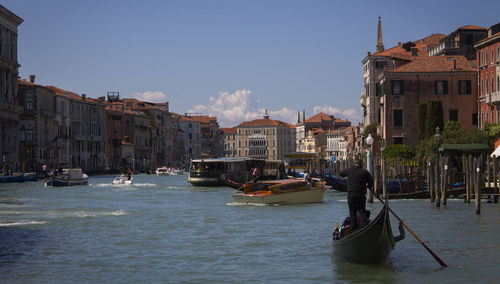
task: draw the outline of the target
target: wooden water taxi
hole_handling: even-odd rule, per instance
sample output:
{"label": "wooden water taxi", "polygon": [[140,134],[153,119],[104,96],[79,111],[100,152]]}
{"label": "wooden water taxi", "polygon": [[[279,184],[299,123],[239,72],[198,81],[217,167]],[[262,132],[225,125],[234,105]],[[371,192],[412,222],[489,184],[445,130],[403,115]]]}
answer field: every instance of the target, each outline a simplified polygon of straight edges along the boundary
{"label": "wooden water taxi", "polygon": [[327,189],[323,182],[317,182],[313,187],[311,183],[306,181],[297,179],[284,179],[286,180],[265,181],[253,184],[245,185],[239,190],[235,191],[233,194],[233,199],[235,203],[254,204],[290,204],[313,203],[322,202],[325,193]]}

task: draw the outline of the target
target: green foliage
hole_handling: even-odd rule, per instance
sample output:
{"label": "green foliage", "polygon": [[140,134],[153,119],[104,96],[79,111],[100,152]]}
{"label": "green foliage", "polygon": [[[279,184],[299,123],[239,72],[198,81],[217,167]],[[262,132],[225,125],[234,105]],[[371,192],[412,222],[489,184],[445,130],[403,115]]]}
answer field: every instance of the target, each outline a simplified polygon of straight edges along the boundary
{"label": "green foliage", "polygon": [[407,159],[411,159],[415,157],[416,155],[415,149],[409,146],[406,146],[402,144],[393,144],[384,148],[382,152],[382,156],[384,159],[391,158],[402,158],[406,157]]}
{"label": "green foliage", "polygon": [[426,123],[425,138],[429,138],[434,136],[436,127],[439,127],[442,131],[443,127],[443,110],[441,101],[429,101],[427,102],[426,111]]}
{"label": "green foliage", "polygon": [[495,124],[497,125],[490,125],[488,128],[488,132],[490,137],[492,138],[498,135],[499,133],[500,135],[500,124]]}
{"label": "green foliage", "polygon": [[458,122],[454,121],[448,121],[444,127],[442,134],[440,138],[440,143],[445,144],[459,144],[470,143],[466,141],[468,136],[464,128],[462,128]]}
{"label": "green foliage", "polygon": [[371,134],[374,138],[378,136],[377,131],[378,124],[369,124],[371,125],[367,125],[364,129],[364,133],[366,138],[369,135],[367,134]]}
{"label": "green foliage", "polygon": [[419,140],[422,140],[426,138],[426,119],[427,105],[426,103],[422,103],[418,105],[417,114],[417,120],[418,136]]}
{"label": "green foliage", "polygon": [[489,135],[488,131],[484,130],[474,130],[473,132],[468,135],[467,136],[466,143],[479,143],[488,144],[489,142]]}

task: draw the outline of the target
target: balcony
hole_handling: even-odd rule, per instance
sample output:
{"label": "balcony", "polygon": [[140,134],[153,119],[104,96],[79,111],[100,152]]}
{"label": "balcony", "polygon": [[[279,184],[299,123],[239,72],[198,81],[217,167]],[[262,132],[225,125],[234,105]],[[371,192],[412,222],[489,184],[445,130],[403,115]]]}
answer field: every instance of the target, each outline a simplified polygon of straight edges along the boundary
{"label": "balcony", "polygon": [[486,95],[486,103],[489,104],[500,104],[500,92],[496,91],[498,92],[493,92],[489,94]]}

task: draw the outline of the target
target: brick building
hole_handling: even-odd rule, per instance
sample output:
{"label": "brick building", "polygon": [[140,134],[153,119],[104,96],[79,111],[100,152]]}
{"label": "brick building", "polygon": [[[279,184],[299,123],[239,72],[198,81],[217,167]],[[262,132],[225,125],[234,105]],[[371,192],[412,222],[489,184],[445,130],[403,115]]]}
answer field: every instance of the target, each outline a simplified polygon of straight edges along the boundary
{"label": "brick building", "polygon": [[392,70],[382,72],[377,83],[380,87],[377,97],[381,107],[381,136],[386,145],[405,143],[413,147],[418,146],[417,115],[417,108],[420,103],[432,100],[441,100],[443,107],[443,115],[444,123],[450,120],[456,120],[469,132],[475,129],[477,124],[476,83],[476,71],[464,56],[433,56],[429,57],[413,57],[405,64]]}
{"label": "brick building", "polygon": [[479,69],[478,74],[479,94],[478,92],[479,108],[479,128],[483,130],[487,124],[500,124],[500,110],[499,106],[500,102],[500,23],[488,28],[487,37],[477,43],[475,46],[477,50],[477,58],[476,63]]}

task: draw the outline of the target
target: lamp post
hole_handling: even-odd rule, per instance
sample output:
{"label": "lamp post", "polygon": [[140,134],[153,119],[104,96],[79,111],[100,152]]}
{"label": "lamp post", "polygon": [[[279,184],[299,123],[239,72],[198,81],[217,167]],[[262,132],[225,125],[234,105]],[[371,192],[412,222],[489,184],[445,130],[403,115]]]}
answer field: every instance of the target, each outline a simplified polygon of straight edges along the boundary
{"label": "lamp post", "polygon": [[404,159],[406,162],[406,144],[405,140],[406,132],[404,132],[402,133],[404,148]]}
{"label": "lamp post", "polygon": [[[373,142],[374,142],[373,138],[370,133],[366,139],[366,144],[368,145],[367,162],[367,169],[372,176],[373,174],[373,161],[372,152]],[[367,193],[367,202],[372,203],[373,203],[373,194],[371,190],[370,189]]]}
{"label": "lamp post", "polygon": [[436,128],[435,141],[436,139],[437,156],[436,156],[438,159],[439,155],[439,150],[440,134],[440,129],[438,125]]}

